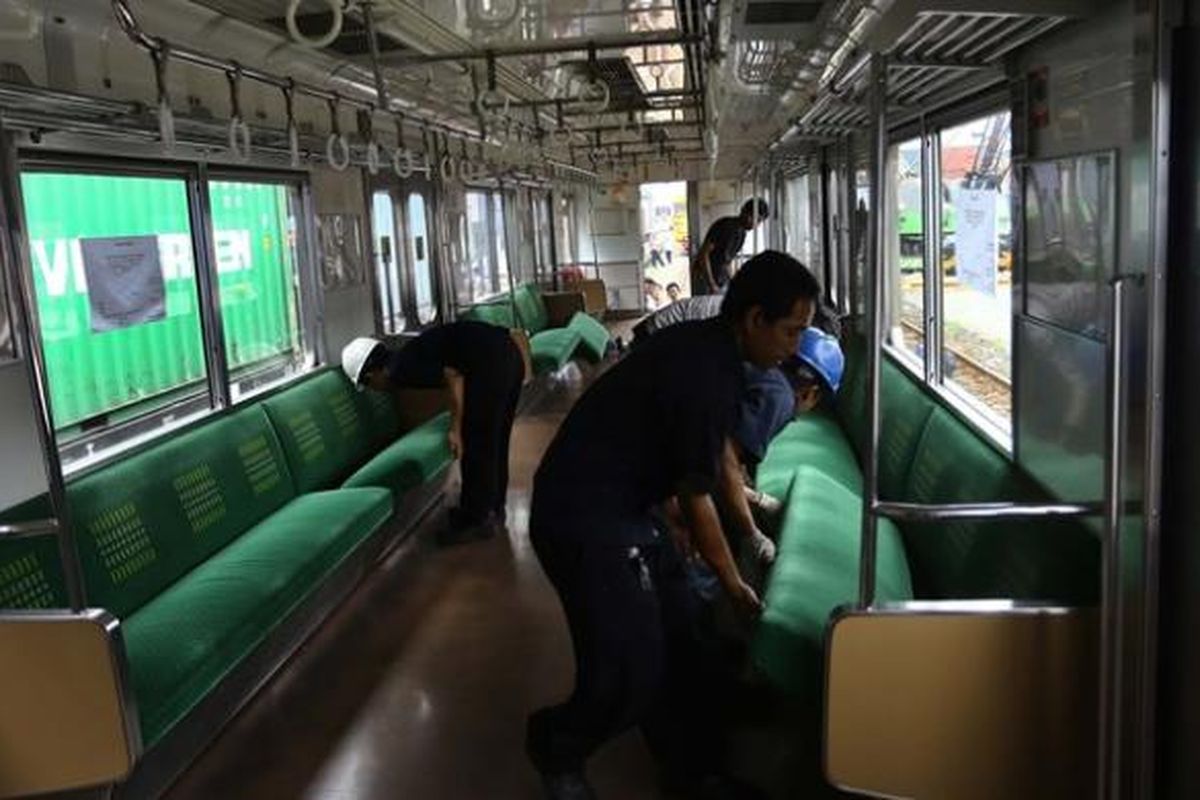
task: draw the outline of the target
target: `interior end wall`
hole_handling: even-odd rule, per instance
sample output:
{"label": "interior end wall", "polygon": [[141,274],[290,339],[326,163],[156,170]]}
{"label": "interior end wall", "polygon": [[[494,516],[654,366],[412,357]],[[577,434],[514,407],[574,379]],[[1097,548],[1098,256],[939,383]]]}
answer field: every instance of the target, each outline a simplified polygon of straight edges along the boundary
{"label": "interior end wall", "polygon": [[623,183],[600,186],[589,195],[587,188],[576,193],[580,261],[586,268],[594,263],[600,277],[605,283],[610,309],[618,311],[635,311],[643,308],[642,287],[640,197],[637,185]]}
{"label": "interior end wall", "polygon": [[352,169],[340,172],[325,167],[312,170],[311,181],[316,214],[351,214],[358,218],[362,233],[364,250],[362,280],[354,285],[324,290],[324,316],[322,322],[326,351],[333,363],[339,359],[342,348],[355,337],[373,335],[376,330],[372,284],[373,267],[371,259],[363,179],[360,171]]}

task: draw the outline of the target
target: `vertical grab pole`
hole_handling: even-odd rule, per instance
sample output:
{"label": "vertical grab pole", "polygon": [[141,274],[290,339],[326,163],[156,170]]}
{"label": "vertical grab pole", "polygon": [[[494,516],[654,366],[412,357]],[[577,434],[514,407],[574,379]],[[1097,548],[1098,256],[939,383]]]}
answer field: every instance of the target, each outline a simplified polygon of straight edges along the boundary
{"label": "vertical grab pole", "polygon": [[48,494],[53,515],[57,520],[57,541],[69,603],[73,611],[80,611],[87,606],[79,561],[71,524],[61,463],[54,434],[52,413],[49,403],[47,372],[37,330],[37,307],[24,244],[24,213],[19,184],[19,165],[15,141],[0,120],[0,214],[5,222],[0,235],[0,268],[8,268],[16,291],[13,304],[16,314],[16,328],[28,374],[28,380],[48,484]]}
{"label": "vertical grab pole", "polygon": [[1102,603],[1101,607],[1099,724],[1097,797],[1101,800],[1117,800],[1121,795],[1120,739],[1122,727],[1121,717],[1123,614],[1121,528],[1123,504],[1124,420],[1124,367],[1126,286],[1136,276],[1119,276],[1112,281],[1112,301],[1108,353],[1107,453],[1105,467],[1104,532],[1102,556]]}
{"label": "vertical grab pole", "polygon": [[884,198],[886,154],[886,101],[888,68],[885,54],[875,53],[871,56],[870,116],[872,138],[870,156],[871,203],[866,260],[868,302],[867,313],[868,342],[867,347],[868,368],[867,372],[868,434],[865,459],[867,463],[863,500],[860,576],[858,603],[860,608],[869,608],[875,601],[878,519],[874,510],[878,500],[879,447],[881,422],[881,363],[882,357],[884,272],[883,243],[885,232]]}

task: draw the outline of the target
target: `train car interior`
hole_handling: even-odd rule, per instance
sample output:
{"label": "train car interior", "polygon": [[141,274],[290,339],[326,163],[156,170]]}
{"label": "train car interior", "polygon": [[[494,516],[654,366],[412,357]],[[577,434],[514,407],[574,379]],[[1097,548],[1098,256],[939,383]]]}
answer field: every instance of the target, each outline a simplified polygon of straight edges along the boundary
{"label": "train car interior", "polygon": [[[0,798],[209,800],[822,798],[1183,800],[1200,796],[1200,492],[1200,379],[1200,135],[1200,0],[0,0]],[[778,378],[786,401],[757,452],[738,437],[753,389]],[[760,349],[797,314],[783,358]]]}

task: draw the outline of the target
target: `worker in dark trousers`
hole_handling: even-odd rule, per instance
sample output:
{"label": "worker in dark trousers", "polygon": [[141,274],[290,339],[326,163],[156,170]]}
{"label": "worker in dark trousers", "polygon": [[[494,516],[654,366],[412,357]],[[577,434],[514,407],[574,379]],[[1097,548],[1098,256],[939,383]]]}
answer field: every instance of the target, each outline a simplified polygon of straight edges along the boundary
{"label": "worker in dark trousers", "polygon": [[769,205],[759,198],[744,202],[738,215],[719,218],[709,227],[701,246],[691,264],[691,295],[696,296],[722,293],[730,279],[734,259],[740,252],[745,240],[746,234],[769,216]]}
{"label": "worker in dark trousers", "polygon": [[450,512],[451,529],[443,537],[449,542],[485,537],[504,529],[511,430],[525,373],[525,362],[519,346],[507,329],[476,321],[456,321],[427,330],[395,352],[376,340],[363,337],[352,342],[343,351],[343,369],[356,386],[387,392],[402,388],[447,388],[450,399],[451,422],[447,442],[453,456],[461,462],[462,489],[459,507]]}
{"label": "worker in dark trousers", "polygon": [[737,484],[719,481],[720,465],[734,446],[730,438],[743,385],[743,361],[770,368],[792,354],[820,296],[820,285],[801,264],[783,253],[766,252],[750,260],[731,282],[717,319],[681,323],[652,337],[598,379],[575,404],[546,453],[535,477],[530,526],[532,544],[563,605],[577,660],[575,690],[566,702],[531,715],[526,746],[550,798],[593,798],[583,772],[586,760],[600,745],[633,725],[640,725],[672,788],[686,798],[757,797],[718,770],[721,744],[715,709],[722,692],[713,679],[721,671],[697,631],[697,603],[674,545],[657,531],[653,510],[669,497],[677,495],[695,546],[737,608],[752,616],[762,610],[759,598],[741,577],[732,557],[710,493],[743,490]]}

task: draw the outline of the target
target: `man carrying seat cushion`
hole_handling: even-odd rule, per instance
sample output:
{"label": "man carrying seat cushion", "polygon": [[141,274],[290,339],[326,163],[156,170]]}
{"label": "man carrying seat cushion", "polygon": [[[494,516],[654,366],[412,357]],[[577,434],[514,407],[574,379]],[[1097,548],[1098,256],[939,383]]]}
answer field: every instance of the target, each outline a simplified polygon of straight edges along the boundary
{"label": "man carrying seat cushion", "polygon": [[698,548],[737,607],[752,615],[762,610],[758,596],[742,578],[732,558],[710,495],[728,489],[718,480],[743,386],[743,360],[770,368],[792,354],[820,296],[820,285],[800,263],[782,253],[767,251],[750,260],[731,282],[719,318],[675,326],[631,353],[598,378],[576,403],[547,451],[535,478],[530,524],[532,546],[562,601],[576,653],[576,687],[569,701],[533,714],[528,725],[528,750],[551,798],[593,798],[583,773],[585,761],[601,744],[633,725],[640,725],[662,766],[686,798],[748,796],[719,771],[720,745],[710,704],[720,694],[713,675],[714,663],[694,631],[697,609],[675,547],[657,532],[651,511],[671,496],[678,496]]}
{"label": "man carrying seat cushion", "polygon": [[390,351],[376,339],[358,338],[343,350],[343,369],[355,386],[385,392],[405,388],[447,388],[450,399],[451,423],[447,440],[453,456],[461,461],[462,485],[460,506],[451,512],[451,528],[444,537],[447,543],[474,538],[484,538],[504,529],[511,431],[526,369],[522,351],[508,330],[481,322],[459,320],[427,330],[397,351]]}

